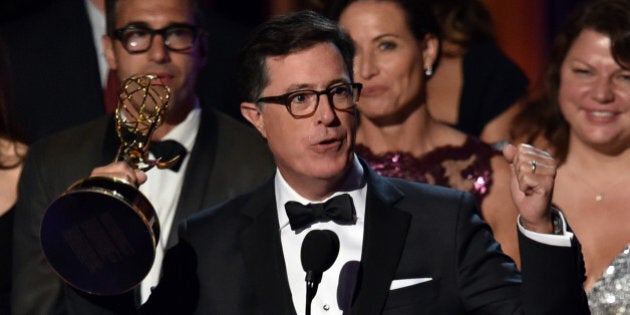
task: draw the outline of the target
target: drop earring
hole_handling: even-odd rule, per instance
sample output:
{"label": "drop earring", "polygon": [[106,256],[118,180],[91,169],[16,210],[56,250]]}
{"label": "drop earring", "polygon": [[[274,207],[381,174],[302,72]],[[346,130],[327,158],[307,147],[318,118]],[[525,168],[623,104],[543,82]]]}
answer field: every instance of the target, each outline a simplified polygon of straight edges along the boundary
{"label": "drop earring", "polygon": [[430,66],[426,69],[425,70],[425,75],[428,77],[432,76],[433,72],[433,70],[431,66]]}

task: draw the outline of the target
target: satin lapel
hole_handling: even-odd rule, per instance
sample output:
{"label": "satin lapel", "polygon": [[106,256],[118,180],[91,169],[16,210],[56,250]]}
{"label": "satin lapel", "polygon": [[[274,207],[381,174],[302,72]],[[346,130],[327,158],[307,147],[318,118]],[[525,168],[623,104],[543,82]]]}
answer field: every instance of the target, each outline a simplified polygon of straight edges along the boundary
{"label": "satin lapel", "polygon": [[252,219],[251,223],[242,230],[241,239],[244,258],[248,274],[251,275],[257,297],[256,301],[259,306],[258,312],[265,314],[295,314],[289,287],[282,250],[276,206],[273,179],[266,183],[252,199],[243,212],[247,216]]}
{"label": "satin lapel", "polygon": [[120,146],[120,140],[117,133],[116,128],[116,124],[113,113],[107,116],[110,117],[106,127],[102,149],[101,164],[98,165],[103,165],[111,163],[116,157],[116,155]]}
{"label": "satin lapel", "polygon": [[394,208],[395,202],[404,197],[401,192],[381,177],[379,177],[364,165],[364,169],[368,170],[368,190],[366,204],[366,216],[364,228],[362,259],[362,267],[358,292],[352,309],[351,314],[380,314],[385,303],[390,286],[395,274],[404,246],[409,226],[410,217],[407,213]]}
{"label": "satin lapel", "polygon": [[[216,117],[210,109],[204,108],[201,115],[201,120],[199,128],[187,167],[175,217],[173,222],[180,222],[193,213],[204,208],[205,198],[210,198],[210,194],[208,188],[211,179],[210,175],[215,163],[216,154],[215,150],[217,141],[217,124]],[[174,246],[177,240],[177,224],[173,224],[169,237],[168,246]]]}

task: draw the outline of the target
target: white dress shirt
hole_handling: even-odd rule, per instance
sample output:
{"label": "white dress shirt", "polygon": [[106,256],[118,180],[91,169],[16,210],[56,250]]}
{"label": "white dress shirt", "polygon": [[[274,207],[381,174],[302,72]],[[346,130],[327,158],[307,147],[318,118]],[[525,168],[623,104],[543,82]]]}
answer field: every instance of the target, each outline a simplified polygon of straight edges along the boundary
{"label": "white dress shirt", "polygon": [[[351,174],[346,180],[342,190],[335,193],[326,200],[309,200],[301,196],[289,186],[278,170],[275,174],[275,186],[278,216],[280,225],[281,240],[290,288],[294,305],[298,314],[305,314],[306,292],[305,272],[302,267],[300,257],[302,241],[308,232],[315,229],[324,229],[334,231],[339,238],[340,244],[339,254],[331,268],[324,272],[316,295],[311,304],[312,314],[342,314],[337,301],[338,281],[343,265],[350,261],[360,261],[361,255],[367,186],[364,180],[363,170],[359,162],[355,157]],[[352,197],[356,212],[357,219],[355,225],[339,225],[332,221],[316,223],[309,227],[297,233],[291,229],[284,205],[289,201],[296,201],[303,204],[323,202],[333,197],[345,193]]]}
{"label": "white dress shirt", "polygon": [[[188,114],[187,118],[168,133],[162,140],[175,140],[181,143],[186,149],[187,153],[178,172],[173,171],[169,169],[159,169],[155,167],[146,172],[147,176],[147,180],[144,184],[140,186],[140,191],[146,196],[153,206],[156,212],[160,225],[160,234],[159,241],[156,248],[156,256],[152,268],[147,276],[141,284],[141,297],[142,303],[146,302],[150,294],[151,287],[156,286],[159,281],[160,273],[165,250],[176,211],[185,174],[190,155],[194,145],[201,118],[201,110],[198,105]],[[155,158],[151,153],[150,158]]]}

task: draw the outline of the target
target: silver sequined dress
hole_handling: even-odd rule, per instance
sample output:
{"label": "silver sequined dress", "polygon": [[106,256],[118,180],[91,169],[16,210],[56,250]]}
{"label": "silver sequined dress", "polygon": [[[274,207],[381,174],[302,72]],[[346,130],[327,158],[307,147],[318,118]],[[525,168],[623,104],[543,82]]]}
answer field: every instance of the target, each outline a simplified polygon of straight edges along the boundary
{"label": "silver sequined dress", "polygon": [[601,278],[597,281],[588,295],[589,305],[593,315],[630,315],[630,243],[626,248],[613,262],[606,270]]}

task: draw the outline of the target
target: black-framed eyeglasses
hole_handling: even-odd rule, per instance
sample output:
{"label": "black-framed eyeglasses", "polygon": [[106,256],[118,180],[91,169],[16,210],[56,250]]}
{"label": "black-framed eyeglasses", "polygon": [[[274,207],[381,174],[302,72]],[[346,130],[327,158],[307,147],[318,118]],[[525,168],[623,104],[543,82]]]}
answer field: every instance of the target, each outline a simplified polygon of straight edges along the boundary
{"label": "black-framed eyeglasses", "polygon": [[334,85],[324,90],[319,91],[313,90],[298,90],[277,96],[261,97],[255,103],[268,103],[285,105],[290,114],[295,118],[302,118],[311,116],[317,110],[319,103],[320,95],[326,95],[330,104],[337,110],[347,110],[354,107],[359,99],[362,84],[358,83],[345,83]]}
{"label": "black-framed eyeglasses", "polygon": [[156,34],[161,35],[164,41],[164,45],[171,51],[184,51],[192,48],[198,36],[201,32],[200,28],[196,26],[187,24],[173,24],[164,28],[155,30],[144,26],[136,25],[130,25],[113,31],[113,37],[121,42],[126,51],[132,54],[146,52],[151,48],[153,39]]}

